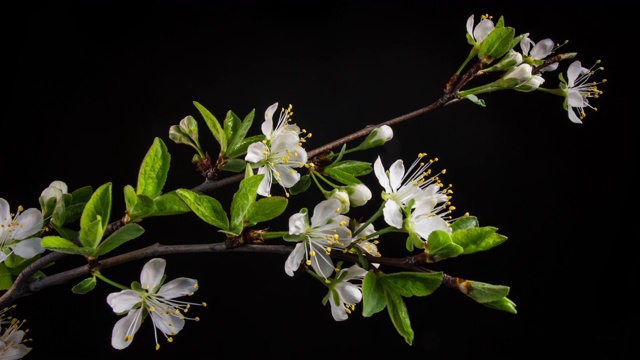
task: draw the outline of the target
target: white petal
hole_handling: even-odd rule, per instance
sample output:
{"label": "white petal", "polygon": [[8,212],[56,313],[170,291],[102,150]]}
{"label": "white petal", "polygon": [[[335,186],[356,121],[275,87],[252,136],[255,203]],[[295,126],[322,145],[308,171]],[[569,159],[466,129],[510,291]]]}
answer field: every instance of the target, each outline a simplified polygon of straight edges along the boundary
{"label": "white petal", "polygon": [[24,259],[29,259],[40,253],[44,252],[45,249],[41,246],[41,238],[32,238],[20,241],[20,242],[13,246],[14,253]]}
{"label": "white petal", "polygon": [[541,60],[547,57],[552,51],[555,45],[552,39],[547,38],[538,42],[533,48],[530,55],[532,59],[537,59]]}
{"label": "white petal", "polygon": [[56,188],[60,190],[63,194],[67,194],[68,192],[68,187],[66,183],[62,181],[54,181],[48,186],[51,187]]}
{"label": "white petal", "polygon": [[466,24],[466,28],[469,35],[473,36],[474,17],[474,15],[471,15],[467,20]]}
{"label": "white petal", "polygon": [[324,246],[312,242],[311,247],[315,252],[315,256],[311,256],[311,265],[315,272],[319,275],[326,279],[331,276],[335,269],[332,259],[329,255],[326,254],[326,250]]}
{"label": "white petal", "polygon": [[43,223],[43,216],[39,209],[34,208],[30,208],[22,212],[17,216],[15,220],[21,225],[16,227],[12,237],[19,240],[24,239],[28,237],[33,235],[42,229]]}
{"label": "white petal", "polygon": [[191,294],[198,289],[197,285],[198,281],[194,279],[182,277],[181,278],[177,278],[163,285],[159,290],[156,295],[162,297],[166,299],[171,299]]}
{"label": "white petal", "polygon": [[335,304],[334,301],[333,296],[330,295],[329,304],[330,302],[331,312],[333,317],[335,321],[343,321],[348,319],[348,314],[346,313],[346,309],[342,303],[338,304]]}
{"label": "white petal", "polygon": [[335,286],[336,290],[343,301],[348,304],[356,304],[360,302],[362,298],[362,294],[360,290],[356,285],[347,282],[343,282]]}
{"label": "white petal", "polygon": [[444,221],[441,217],[437,216],[432,216],[425,218],[421,219],[419,222],[415,223],[413,229],[415,233],[419,235],[422,239],[427,240],[429,236],[433,231],[438,230],[444,231],[451,234],[451,230],[446,221]]}
{"label": "white petal", "polygon": [[150,312],[151,318],[153,322],[157,329],[158,329],[166,335],[171,336],[176,334],[184,328],[185,320],[174,314],[174,312],[168,312],[162,309],[157,309],[154,311]]}
{"label": "white petal", "polygon": [[277,102],[268,107],[268,108],[265,113],[265,121],[262,123],[261,128],[263,134],[266,135],[270,140],[273,130],[273,116],[278,107],[278,102]]}
{"label": "white petal", "polygon": [[383,209],[384,220],[386,221],[388,225],[395,227],[399,229],[402,228],[402,216],[401,211],[399,207],[395,201],[391,200],[387,200]]}
{"label": "white petal", "polygon": [[568,87],[572,88],[575,84],[575,80],[577,79],[581,72],[582,67],[581,66],[581,62],[579,61],[575,61],[568,67],[567,74],[567,83]]}
{"label": "white petal", "polygon": [[403,161],[399,159],[392,164],[389,169],[389,179],[391,187],[395,192],[401,185],[405,172]]}
{"label": "white petal", "polygon": [[581,119],[577,116],[573,107],[568,107],[568,115],[570,120],[575,123],[582,123]]}
{"label": "white petal", "polygon": [[567,93],[567,105],[571,107],[583,107],[584,103],[584,99],[582,95],[581,95],[579,91],[573,89],[569,89]]}
{"label": "white petal", "polygon": [[301,242],[296,245],[294,249],[289,255],[285,263],[285,270],[286,274],[290,276],[294,276],[294,272],[299,268],[300,264],[304,257],[305,253],[305,244]]}
{"label": "white petal", "polygon": [[151,292],[160,282],[164,274],[166,263],[165,259],[159,258],[155,258],[148,261],[144,266],[142,270],[140,280],[141,286]]}
{"label": "white petal", "polygon": [[555,70],[559,67],[559,63],[557,62],[555,62],[544,68],[539,71],[544,72],[550,72]]}
{"label": "white petal", "polygon": [[385,192],[389,194],[393,192],[393,191],[390,186],[389,179],[381,162],[381,160],[379,156],[378,156],[374,163],[374,172],[381,186],[384,188]]}
{"label": "white petal", "polygon": [[[0,224],[4,224],[5,225],[11,222],[12,220],[10,212],[10,208],[9,204],[4,198],[0,198]],[[1,234],[4,227],[0,227],[0,234]]]}
{"label": "white petal", "polygon": [[339,211],[335,209],[339,209],[341,205],[339,201],[334,199],[329,199],[321,202],[315,206],[311,220],[311,226],[316,227],[321,226],[326,224],[328,220],[332,219],[338,215],[339,215]]}
{"label": "white petal", "polygon": [[531,45],[534,45],[534,42],[527,36],[530,34],[526,33],[524,37],[521,39],[520,44],[521,49],[523,54],[528,56],[529,54],[530,49]]}
{"label": "white petal", "polygon": [[289,234],[294,235],[301,234],[306,231],[308,227],[307,218],[307,213],[297,213],[292,215],[289,219]]}
{"label": "white petal", "polygon": [[107,297],[107,302],[112,308],[114,312],[118,314],[131,310],[134,306],[142,301],[142,300],[136,291],[132,290],[124,290],[114,293],[110,293]]}
{"label": "white petal", "polygon": [[300,178],[300,174],[296,171],[292,169],[288,166],[278,165],[273,169],[280,174],[280,179],[279,183],[286,188],[290,188],[298,182]]}
{"label": "white petal", "polygon": [[358,278],[361,279],[369,272],[356,264],[355,264],[353,265],[347,269],[347,273],[345,277],[344,276],[343,281],[347,281],[349,280]]}
{"label": "white petal", "polygon": [[485,20],[480,21],[474,30],[474,39],[475,37],[477,43],[481,43],[489,34],[494,28],[494,22],[488,19],[483,19]]}
{"label": "white petal", "polygon": [[265,167],[260,167],[258,170],[257,174],[263,174],[265,175],[262,180],[258,188],[257,193],[260,195],[264,196],[268,196],[270,193],[270,191],[272,183],[272,175],[270,171]]}
{"label": "white petal", "polygon": [[247,149],[247,153],[245,156],[245,160],[249,162],[257,163],[265,159],[265,154],[266,145],[261,142],[256,142],[249,145]]}
{"label": "white petal", "polygon": [[[123,349],[127,347],[131,344],[133,337],[136,333],[140,327],[141,323],[140,317],[141,313],[141,309],[136,309],[129,312],[125,317],[121,319],[115,324],[112,332],[112,336],[111,340],[112,346],[116,349]],[[127,340],[124,339],[131,335],[131,339]]]}

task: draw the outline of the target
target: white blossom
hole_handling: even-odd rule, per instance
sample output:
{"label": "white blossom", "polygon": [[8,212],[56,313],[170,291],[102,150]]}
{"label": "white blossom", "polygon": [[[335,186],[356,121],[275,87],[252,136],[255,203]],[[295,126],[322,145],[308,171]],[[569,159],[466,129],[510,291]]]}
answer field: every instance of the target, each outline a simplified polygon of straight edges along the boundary
{"label": "white blossom", "polygon": [[565,101],[564,105],[568,112],[569,119],[575,123],[582,123],[582,119],[586,116],[584,108],[588,108],[597,109],[590,105],[588,99],[591,98],[598,98],[602,91],[597,88],[597,85],[606,82],[606,79],[600,82],[588,82],[589,78],[598,70],[603,70],[603,67],[595,67],[601,61],[597,61],[591,68],[586,68],[582,66],[580,61],[574,61],[569,67],[567,73],[567,82],[561,84],[561,89],[563,89],[565,94]]}
{"label": "white blossom", "polygon": [[33,237],[42,229],[43,223],[43,216],[40,210],[32,208],[23,211],[23,207],[19,205],[17,213],[11,214],[9,204],[5,199],[0,198],[0,264],[13,253],[25,259],[29,259],[45,251],[41,244],[41,237]]}
{"label": "white blossom", "polygon": [[472,15],[467,19],[466,28],[468,33],[472,38],[478,46],[486,38],[495,27],[495,26],[490,16],[486,15],[481,15],[481,20],[474,28],[474,15]]}
{"label": "white blossom", "polygon": [[330,281],[329,288],[328,301],[330,305],[333,318],[337,321],[343,321],[347,319],[349,314],[353,311],[355,307],[362,299],[361,281],[368,272],[359,265],[355,264],[347,269],[341,269],[335,278]]}

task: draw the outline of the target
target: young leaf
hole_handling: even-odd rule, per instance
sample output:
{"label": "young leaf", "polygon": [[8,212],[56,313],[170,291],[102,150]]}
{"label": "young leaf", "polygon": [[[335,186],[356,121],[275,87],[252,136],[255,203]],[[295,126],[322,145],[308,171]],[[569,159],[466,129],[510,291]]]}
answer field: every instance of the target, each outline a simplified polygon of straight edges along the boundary
{"label": "young leaf", "polygon": [[450,235],[445,232],[440,230],[436,230],[429,235],[426,247],[426,251],[428,254],[428,262],[436,262],[448,258],[456,257],[464,252],[464,249],[460,246],[453,243]]}
{"label": "young leaf", "polygon": [[464,249],[464,254],[470,254],[475,252],[487,250],[499,245],[508,239],[507,237],[496,233],[497,228],[493,227],[482,227],[478,228],[470,228],[454,232],[451,236],[453,242]]}
{"label": "young leaf", "polygon": [[414,337],[414,333],[412,329],[406,305],[402,297],[398,293],[386,291],[387,299],[387,309],[392,322],[398,332],[410,346],[412,344]]}
{"label": "young leaf", "polygon": [[296,195],[302,193],[308,189],[311,183],[311,180],[310,175],[306,174],[301,176],[299,180],[290,188],[289,189],[289,193],[292,195]]}
{"label": "young leaf", "polygon": [[145,155],[139,171],[136,192],[139,195],[144,195],[152,199],[160,195],[163,187],[166,181],[170,164],[170,155],[165,144],[160,138],[156,137],[152,145]]}
{"label": "young leaf", "polygon": [[128,209],[128,213],[131,221],[138,221],[146,217],[152,216],[154,211],[154,201],[145,195],[136,195],[136,199],[135,204],[132,209]]}
{"label": "young leaf", "polygon": [[397,293],[404,297],[418,296],[419,297],[430,295],[439,287],[442,282],[443,277],[443,273],[439,272],[426,273],[408,272],[399,272],[397,273],[380,275],[380,281],[384,284],[384,288],[387,289],[393,287]]}
{"label": "young leaf", "polygon": [[0,263],[0,290],[6,290],[10,289],[13,284],[13,279],[11,273],[7,267],[4,263]]}
{"label": "young leaf", "polygon": [[229,230],[229,221],[227,215],[219,201],[209,196],[197,193],[187,189],[179,189],[175,191],[179,197],[184,201],[195,214],[208,224],[215,226],[223,230]]}
{"label": "young leaf", "polygon": [[100,240],[109,222],[111,208],[112,194],[112,184],[108,182],[99,187],[92,195],[84,209],[80,221],[80,226],[79,239],[85,247],[95,248]]}
{"label": "young leaf", "polygon": [[94,289],[96,285],[97,282],[95,277],[91,277],[83,280],[72,288],[72,292],[76,294],[85,294]]}
{"label": "young leaf", "polygon": [[362,286],[363,306],[362,315],[365,317],[369,317],[381,311],[386,307],[387,303],[385,292],[382,283],[378,282],[378,276],[374,271],[369,271],[364,277]]}
{"label": "young leaf", "polygon": [[93,192],[92,187],[90,186],[85,186],[80,188],[79,188],[71,192],[72,198],[72,204],[83,204],[87,202],[90,198]]}
{"label": "young leaf", "polygon": [[367,162],[351,160],[344,160],[346,161],[335,162],[326,167],[325,166],[325,170],[330,168],[336,170],[340,170],[344,172],[348,173],[356,177],[366,175],[370,173],[373,169],[371,163]]}
{"label": "young leaf", "polygon": [[459,290],[479,303],[485,303],[499,300],[507,296],[510,290],[509,286],[495,285],[470,280],[466,280],[458,285]]}
{"label": "young leaf", "polygon": [[185,213],[190,211],[190,209],[181,198],[177,195],[175,191],[173,191],[155,198],[153,201],[153,211],[152,216],[163,216],[180,214]]}
{"label": "young leaf", "polygon": [[45,236],[40,243],[42,247],[48,250],[70,254],[80,255],[87,256],[93,256],[95,250],[92,248],[83,247],[79,247],[72,242],[66,239],[62,238],[58,236]]}
{"label": "young leaf", "polygon": [[228,230],[237,235],[240,234],[243,228],[243,221],[250,205],[256,201],[258,188],[265,174],[259,174],[249,178],[245,178],[240,182],[238,191],[234,195],[232,200],[230,212],[231,214],[231,222]]}
{"label": "young leaf", "polygon": [[479,225],[479,223],[476,216],[465,216],[460,218],[451,224],[452,233],[453,232],[460,230],[472,228],[477,228]]}
{"label": "young leaf", "polygon": [[130,215],[137,201],[137,196],[134,188],[130,185],[126,185],[123,190],[126,209]]}
{"label": "young leaf", "polygon": [[97,247],[96,251],[95,256],[100,256],[105,254],[113,250],[124,243],[140,236],[144,232],[144,228],[138,224],[132,223],[128,223],[120,228],[114,232]]}
{"label": "young leaf", "polygon": [[231,147],[230,145],[231,141],[241,125],[241,121],[237,115],[230,110],[229,110],[226,115],[223,126],[226,137],[228,141],[227,149]]}
{"label": "young leaf", "polygon": [[515,308],[516,304],[512,301],[506,297],[503,298],[495,301],[482,303],[482,305],[483,305],[496,310],[500,310],[508,312],[513,314],[517,314],[517,312]]}
{"label": "young leaf", "polygon": [[236,172],[240,172],[244,170],[246,165],[247,164],[245,160],[233,158],[230,158],[220,165],[220,168],[225,171]]}
{"label": "young leaf", "polygon": [[[233,158],[232,154],[236,154],[236,151],[238,147],[245,138],[247,133],[251,126],[254,118],[255,110],[254,108],[244,119],[241,123],[239,127],[234,133],[230,139],[228,145],[228,156]],[[246,153],[246,147],[244,151]],[[242,153],[242,151],[239,152]]]}
{"label": "young leaf", "polygon": [[515,33],[514,29],[510,27],[495,27],[481,43],[478,52],[478,56],[480,59],[487,58],[493,60],[501,57],[509,51],[514,46],[512,45]]}
{"label": "young leaf", "polygon": [[227,139],[226,134],[219,122],[213,114],[207,109],[202,105],[196,101],[193,101],[194,104],[201,114],[214,137],[221,147],[220,152],[222,154],[226,154],[227,146]]}
{"label": "young leaf", "polygon": [[265,135],[261,134],[260,135],[256,135],[239,140],[238,144],[233,148],[229,149],[227,155],[230,158],[236,158],[245,155],[249,146],[250,145],[257,142],[260,142],[265,139]]}
{"label": "young leaf", "polygon": [[288,203],[287,198],[279,196],[270,196],[272,197],[263,198],[253,202],[250,204],[245,216],[245,220],[249,223],[253,225],[271,220],[282,214],[286,208]]}
{"label": "young leaf", "polygon": [[346,185],[356,185],[362,183],[355,176],[347,172],[340,169],[330,168],[326,168],[325,171],[331,178],[340,182]]}

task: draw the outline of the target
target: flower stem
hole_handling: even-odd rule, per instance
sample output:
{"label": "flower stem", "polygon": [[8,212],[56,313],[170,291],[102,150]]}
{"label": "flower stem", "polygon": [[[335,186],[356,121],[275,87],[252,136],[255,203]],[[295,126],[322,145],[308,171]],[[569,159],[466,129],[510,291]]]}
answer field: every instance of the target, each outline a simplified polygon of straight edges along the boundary
{"label": "flower stem", "polygon": [[109,279],[104,276],[97,271],[96,270],[93,274],[94,276],[111,285],[122,290],[129,290],[129,288],[124,286]]}
{"label": "flower stem", "polygon": [[355,238],[355,237],[369,225],[383,214],[383,212],[384,206],[386,202],[383,202],[378,210],[364,223],[354,232],[352,236]]}

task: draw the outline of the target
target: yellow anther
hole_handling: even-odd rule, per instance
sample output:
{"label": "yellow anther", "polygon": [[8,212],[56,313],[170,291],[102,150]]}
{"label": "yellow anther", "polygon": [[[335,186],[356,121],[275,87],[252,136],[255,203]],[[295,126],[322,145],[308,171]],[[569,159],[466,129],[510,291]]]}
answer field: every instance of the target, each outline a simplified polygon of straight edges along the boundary
{"label": "yellow anther", "polygon": [[156,343],[155,350],[159,350],[160,346],[158,343]]}
{"label": "yellow anther", "polygon": [[149,306],[149,311],[152,312],[156,311],[155,310],[155,307],[151,306],[150,308]]}
{"label": "yellow anther", "polygon": [[173,342],[173,338],[172,337],[168,337],[167,340],[170,344],[171,343]]}

